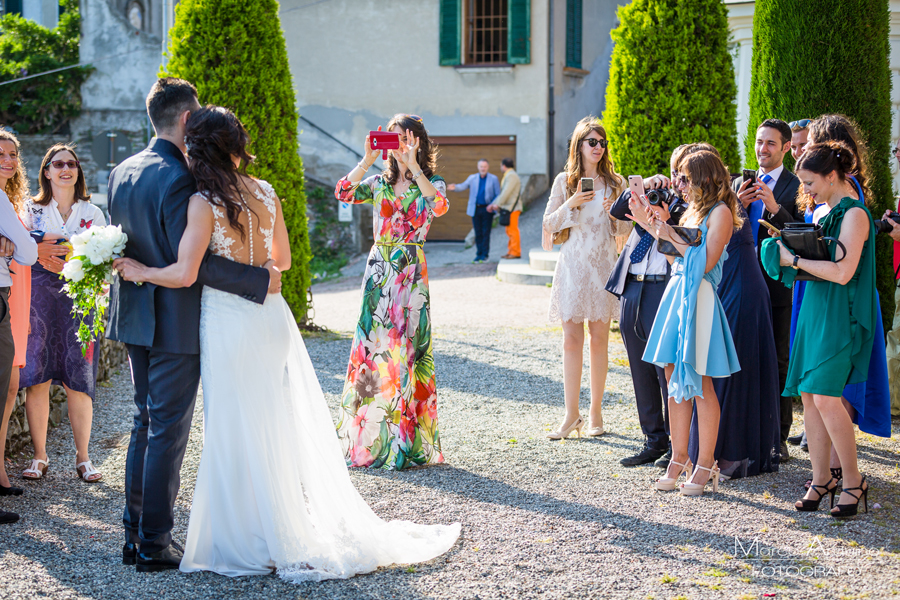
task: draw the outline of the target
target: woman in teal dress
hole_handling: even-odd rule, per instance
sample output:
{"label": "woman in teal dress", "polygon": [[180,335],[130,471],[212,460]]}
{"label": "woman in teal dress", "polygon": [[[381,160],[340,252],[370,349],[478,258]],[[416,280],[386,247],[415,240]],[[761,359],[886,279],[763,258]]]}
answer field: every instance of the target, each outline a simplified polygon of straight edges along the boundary
{"label": "woman in teal dress", "polygon": [[743,225],[737,198],[730,188],[730,177],[720,158],[712,152],[702,151],[685,157],[677,167],[678,175],[674,184],[684,188],[689,207],[681,220],[682,227],[699,227],[702,237],[699,246],[688,246],[643,198],[631,201],[631,211],[636,221],[658,238],[670,241],[682,256],[675,258],[670,277],[648,339],[643,359],[665,369],[668,383],[672,459],[665,476],[657,481],[655,487],[659,490],[674,490],[681,474],[691,472],[688,449],[693,408],[691,401],[697,401],[699,450],[696,468],[679,489],[683,495],[701,495],[710,478],[717,492],[718,470],[714,457],[721,410],[711,378],[727,377],[741,369],[725,313],[716,291],[722,276],[722,266],[727,258],[726,247],[734,231]]}
{"label": "woman in teal dress", "polygon": [[[769,242],[778,245],[779,266],[803,270],[822,279],[807,284],[798,320],[784,395],[802,397],[809,450],[813,471],[813,481],[806,495],[794,505],[800,511],[816,511],[822,498],[829,494],[833,505],[837,484],[829,469],[830,447],[834,446],[843,469],[843,487],[838,504],[831,512],[832,517],[845,517],[857,514],[859,500],[863,500],[866,511],[868,486],[858,468],[853,422],[840,400],[845,385],[866,381],[879,312],[875,289],[875,235],[872,217],[863,203],[855,198],[855,187],[849,175],[857,170],[857,158],[846,143],[832,140],[808,146],[797,164],[797,173],[807,193],[817,202],[826,202],[831,210],[820,222],[824,235],[839,239],[847,252],[838,262],[807,260],[794,255],[779,241]],[[763,248],[763,254],[771,253],[771,249]]]}

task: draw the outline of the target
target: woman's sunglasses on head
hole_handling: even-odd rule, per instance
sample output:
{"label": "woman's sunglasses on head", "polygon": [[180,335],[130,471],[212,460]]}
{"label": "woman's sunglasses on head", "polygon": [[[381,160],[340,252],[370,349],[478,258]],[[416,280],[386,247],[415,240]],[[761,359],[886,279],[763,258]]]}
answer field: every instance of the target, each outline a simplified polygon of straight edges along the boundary
{"label": "woman's sunglasses on head", "polygon": [[72,169],[76,169],[80,164],[80,162],[76,160],[64,161],[56,160],[58,161],[49,161],[48,166],[52,165],[54,168],[61,169],[65,167]]}
{"label": "woman's sunglasses on head", "polygon": [[599,144],[601,148],[607,148],[609,142],[605,139],[601,139],[589,138],[584,141],[592,148],[596,147]]}

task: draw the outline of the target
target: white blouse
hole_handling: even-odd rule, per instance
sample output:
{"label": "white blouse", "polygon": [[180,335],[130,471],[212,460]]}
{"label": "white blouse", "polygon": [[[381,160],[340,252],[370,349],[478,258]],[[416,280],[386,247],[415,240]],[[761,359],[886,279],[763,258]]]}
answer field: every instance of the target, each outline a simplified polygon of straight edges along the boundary
{"label": "white blouse", "polygon": [[88,229],[94,225],[105,226],[106,222],[102,210],[88,201],[77,201],[73,206],[67,221],[63,220],[56,200],[52,200],[46,205],[37,204],[31,199],[27,199],[21,210],[21,218],[27,229],[31,231],[41,231],[45,234],[62,235],[67,239]]}

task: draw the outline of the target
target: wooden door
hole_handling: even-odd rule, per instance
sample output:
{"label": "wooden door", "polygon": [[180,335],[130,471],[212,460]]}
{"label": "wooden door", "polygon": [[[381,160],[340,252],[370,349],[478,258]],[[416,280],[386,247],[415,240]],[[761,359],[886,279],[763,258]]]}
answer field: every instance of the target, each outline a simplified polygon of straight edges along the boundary
{"label": "wooden door", "polygon": [[[516,136],[477,136],[455,137],[442,136],[433,138],[438,145],[437,174],[443,177],[447,183],[462,183],[470,175],[477,172],[477,162],[483,158],[489,161],[489,172],[495,175],[502,180],[500,165],[502,159],[507,157],[515,160],[516,144]],[[427,240],[463,241],[472,227],[471,219],[466,213],[469,195],[469,190],[459,192],[448,192],[449,210],[446,214],[433,220]]]}

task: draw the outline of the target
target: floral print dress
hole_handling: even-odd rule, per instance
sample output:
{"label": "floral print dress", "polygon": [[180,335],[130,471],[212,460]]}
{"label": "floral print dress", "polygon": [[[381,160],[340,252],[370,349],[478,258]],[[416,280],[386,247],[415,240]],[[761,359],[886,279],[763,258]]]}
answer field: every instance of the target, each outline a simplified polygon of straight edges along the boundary
{"label": "floral print dress", "polygon": [[434,175],[430,180],[439,193],[433,197],[424,197],[414,183],[405,194],[395,197],[392,187],[380,174],[366,179],[355,187],[346,177],[337,184],[335,197],[343,202],[372,204],[375,243],[370,252],[363,281],[360,315],[353,342],[342,398],[338,433],[348,466],[396,469],[443,462],[438,428],[434,362],[433,358],[428,281],[423,245],[433,218],[445,214],[449,207],[444,179]]}

